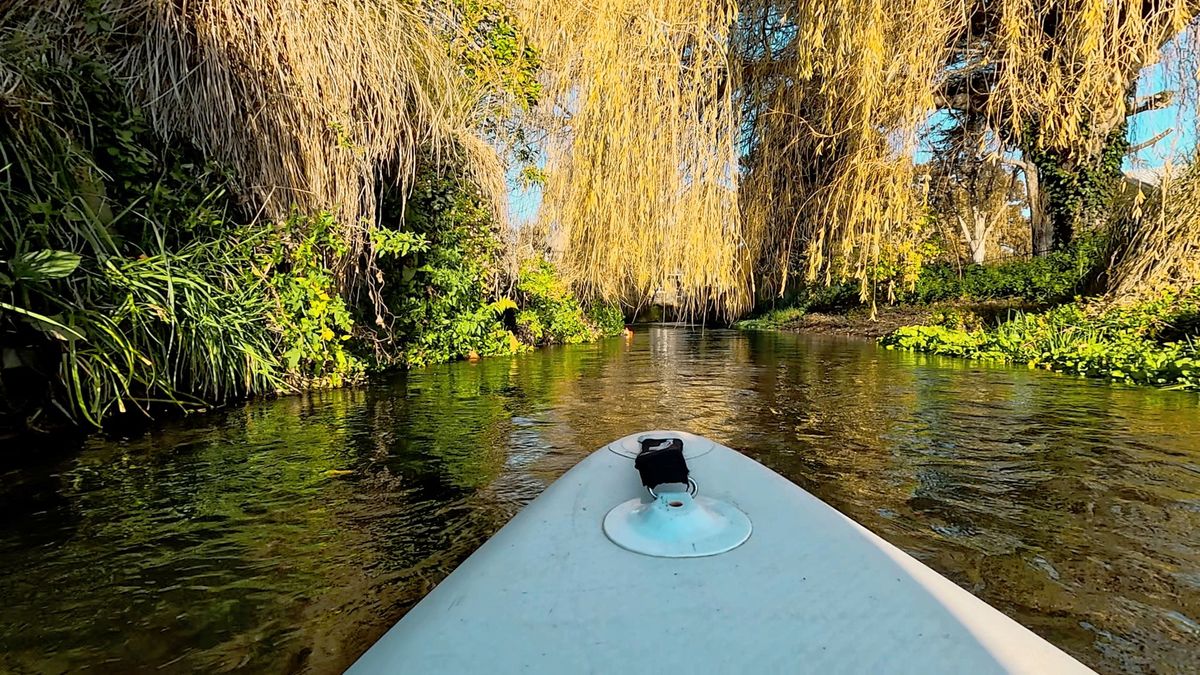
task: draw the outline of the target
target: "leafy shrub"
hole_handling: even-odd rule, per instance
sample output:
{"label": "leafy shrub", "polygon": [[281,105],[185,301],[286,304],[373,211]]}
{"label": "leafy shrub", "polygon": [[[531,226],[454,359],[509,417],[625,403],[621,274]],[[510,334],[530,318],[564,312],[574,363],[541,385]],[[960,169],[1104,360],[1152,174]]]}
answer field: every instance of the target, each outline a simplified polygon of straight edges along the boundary
{"label": "leafy shrub", "polygon": [[898,294],[902,302],[921,304],[950,300],[982,300],[1014,298],[1045,304],[1066,302],[1082,291],[1097,264],[1099,243],[1091,240],[1086,240],[1072,250],[1054,253],[1026,260],[1016,260],[992,264],[966,266],[960,271],[955,266],[945,263],[925,265],[911,290]]}
{"label": "leafy shrub", "polygon": [[[1200,308],[1200,290],[1180,297],[1167,294],[1156,300],[1132,307],[1099,308],[1077,302],[1060,306],[1043,313],[1017,312],[1013,318],[993,330],[968,330],[937,325],[903,327],[880,340],[884,346],[969,358],[1024,363],[1030,367],[1133,383],[1200,390],[1200,350],[1196,344],[1195,318]],[[1193,332],[1180,334],[1180,328],[1190,326]]]}
{"label": "leafy shrub", "polygon": [[255,272],[258,239],[225,224],[232,205],[222,189],[226,176],[183,144],[164,145],[151,133],[140,109],[129,105],[120,81],[105,62],[105,54],[121,54],[122,36],[99,24],[83,24],[100,16],[98,6],[60,16],[29,3],[12,12],[33,12],[19,21],[13,15],[0,38],[0,60],[17,68],[12,87],[0,93],[5,123],[0,126],[0,147],[7,158],[0,175],[0,350],[6,367],[0,373],[0,412],[6,425],[38,425],[49,409],[81,423],[97,425],[111,413],[169,408],[195,410],[236,397],[285,387],[271,324],[272,298]]}
{"label": "leafy shrub", "polygon": [[514,353],[523,347],[503,323],[503,315],[512,309],[510,302],[493,301],[490,295],[495,286],[500,242],[492,215],[476,191],[455,178],[429,172],[421,176],[405,209],[399,195],[390,194],[385,201],[386,213],[397,220],[402,212],[406,217],[399,228],[378,228],[371,237],[378,243],[386,313],[373,322],[386,333],[385,340],[373,340],[376,368],[394,365],[418,366],[472,356]]}
{"label": "leafy shrub", "polygon": [[596,302],[590,305],[587,310],[587,317],[589,322],[601,336],[608,337],[620,335],[625,329],[625,321],[623,312],[618,305],[600,302]]}
{"label": "leafy shrub", "polygon": [[310,217],[294,214],[272,238],[262,257],[265,263],[263,273],[277,300],[277,310],[272,313],[273,325],[280,335],[285,363],[290,376],[300,386],[326,385],[338,386],[361,379],[365,369],[363,363],[345,349],[353,326],[349,309],[338,291],[336,278],[328,261],[345,254],[343,241],[336,231],[336,223],[329,213]]}
{"label": "leafy shrub", "polygon": [[602,328],[591,320],[570,288],[560,277],[552,264],[544,258],[538,257],[524,261],[520,268],[517,283],[517,289],[523,308],[517,315],[516,320],[521,333],[533,344],[571,344],[593,340],[605,333],[606,329],[615,333],[625,328],[622,320],[620,329],[615,329],[617,321],[610,310],[600,310],[608,313],[600,318],[606,322]]}

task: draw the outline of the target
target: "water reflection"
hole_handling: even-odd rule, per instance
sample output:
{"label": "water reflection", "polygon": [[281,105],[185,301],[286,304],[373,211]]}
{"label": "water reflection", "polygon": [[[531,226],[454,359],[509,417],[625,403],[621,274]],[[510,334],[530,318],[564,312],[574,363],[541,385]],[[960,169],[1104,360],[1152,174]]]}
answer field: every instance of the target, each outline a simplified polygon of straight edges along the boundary
{"label": "water reflection", "polygon": [[880,350],[868,343],[832,338],[655,328],[621,340],[425,369],[365,388],[263,402],[174,424],[140,439],[92,440],[78,453],[4,475],[1,487],[0,671],[63,671],[89,666],[108,671],[178,670],[334,672],[346,665],[513,513],[591,449],[638,428],[677,427],[704,434],[751,454],[1092,665],[1105,671],[1200,671],[1200,426],[1196,395],[1117,387],[1042,373]]}

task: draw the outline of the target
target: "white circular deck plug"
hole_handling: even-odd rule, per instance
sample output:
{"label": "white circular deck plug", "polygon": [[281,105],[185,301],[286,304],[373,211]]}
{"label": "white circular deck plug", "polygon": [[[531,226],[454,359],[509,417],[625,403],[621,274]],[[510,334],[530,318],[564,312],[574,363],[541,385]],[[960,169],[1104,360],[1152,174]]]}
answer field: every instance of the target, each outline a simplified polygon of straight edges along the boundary
{"label": "white circular deck plug", "polygon": [[751,536],[752,526],[749,517],[732,504],[702,496],[694,496],[686,491],[659,491],[650,502],[634,499],[618,504],[605,516],[603,524],[605,534],[617,545],[634,552],[655,557],[680,558],[712,556],[732,550],[746,541]]}

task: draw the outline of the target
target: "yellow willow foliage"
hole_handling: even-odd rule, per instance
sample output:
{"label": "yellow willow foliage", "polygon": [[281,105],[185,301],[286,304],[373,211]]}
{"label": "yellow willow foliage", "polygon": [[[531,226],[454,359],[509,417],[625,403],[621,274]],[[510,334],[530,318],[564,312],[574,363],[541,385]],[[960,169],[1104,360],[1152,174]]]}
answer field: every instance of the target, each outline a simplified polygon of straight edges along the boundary
{"label": "yellow willow foliage", "polygon": [[[915,249],[914,242],[923,213],[923,198],[915,189],[912,158],[918,130],[934,107],[935,86],[947,55],[946,47],[956,3],[943,0],[805,0],[787,3],[742,3],[752,18],[743,30],[741,51],[752,54],[772,51],[772,57],[748,61],[743,96],[751,103],[753,130],[748,150],[748,172],[742,177],[741,196],[747,240],[754,243],[766,282],[782,293],[791,267],[802,268],[808,281],[853,277],[872,282],[882,253],[891,258]],[[756,30],[756,21],[768,21],[782,8],[795,29],[782,49],[778,32]],[[872,285],[863,284],[864,297]]]}
{"label": "yellow willow foliage", "polygon": [[1126,106],[1130,87],[1140,69],[1158,60],[1160,47],[1187,26],[1200,9],[1194,0],[1000,0],[994,11],[999,14],[998,31],[980,43],[982,61],[1001,63],[994,91],[998,94],[989,100],[989,113],[1018,133],[1028,124],[1038,125],[1038,146],[1077,149],[1081,155],[1094,155],[1104,143],[1104,134],[1117,127],[1131,111]]}
{"label": "yellow willow foliage", "polygon": [[280,218],[296,207],[308,212],[331,210],[346,229],[345,238],[351,254],[368,253],[367,231],[376,219],[376,185],[381,178],[393,178],[404,188],[412,178],[420,156],[450,151],[462,153],[473,175],[499,204],[504,200],[503,176],[494,150],[469,132],[474,90],[463,78],[435,32],[427,6],[405,0],[130,0],[144,5],[147,29],[144,41],[131,66],[157,129],[165,135],[182,134],[209,155],[233,167],[247,197],[263,207],[269,217]]}
{"label": "yellow willow foliage", "polygon": [[659,0],[607,0],[600,2],[516,0],[516,6],[542,57],[545,74],[545,104],[554,116],[547,163],[548,176],[541,216],[566,242],[564,269],[584,291],[607,298],[645,298],[657,289],[686,291],[680,300],[694,310],[711,301],[734,313],[750,306],[748,250],[741,237],[736,188],[736,119],[727,54],[736,8],[731,1]]}
{"label": "yellow willow foliage", "polygon": [[[1096,155],[1108,134],[1130,114],[1129,91],[1139,70],[1157,60],[1159,48],[1198,13],[1196,0],[1020,0],[752,0],[709,2],[554,0],[513,0],[545,62],[547,104],[558,124],[543,217],[565,233],[566,259],[583,287],[604,295],[642,296],[677,279],[696,306],[715,301],[736,313],[761,290],[783,291],[792,270],[819,282],[851,277],[862,280],[865,296],[887,275],[916,264],[927,201],[911,160],[918,135],[939,106],[964,105],[982,115],[1016,147],[1052,147],[1084,160]],[[970,84],[953,94],[945,88],[953,80]]]}
{"label": "yellow willow foliage", "polygon": [[1132,238],[1112,269],[1110,284],[1110,297],[1119,300],[1138,300],[1168,289],[1186,290],[1200,285],[1200,165],[1193,161],[1178,179],[1162,184],[1162,204],[1147,209],[1142,218],[1136,224]]}

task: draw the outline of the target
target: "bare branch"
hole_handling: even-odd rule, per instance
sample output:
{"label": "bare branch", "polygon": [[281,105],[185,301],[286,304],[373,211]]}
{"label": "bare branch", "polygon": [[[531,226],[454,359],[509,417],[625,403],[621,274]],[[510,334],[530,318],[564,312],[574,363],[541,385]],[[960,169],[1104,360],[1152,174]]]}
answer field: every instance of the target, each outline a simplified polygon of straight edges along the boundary
{"label": "bare branch", "polygon": [[1167,107],[1173,102],[1175,93],[1173,90],[1163,90],[1151,95],[1136,98],[1133,102],[1129,116],[1137,115],[1142,113]]}
{"label": "bare branch", "polygon": [[1173,132],[1174,128],[1168,128],[1144,142],[1132,146],[1127,150],[1127,154],[1133,154],[1152,146],[1165,138]]}

